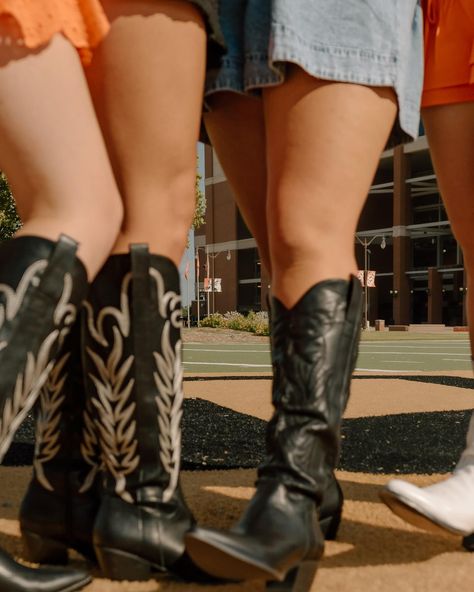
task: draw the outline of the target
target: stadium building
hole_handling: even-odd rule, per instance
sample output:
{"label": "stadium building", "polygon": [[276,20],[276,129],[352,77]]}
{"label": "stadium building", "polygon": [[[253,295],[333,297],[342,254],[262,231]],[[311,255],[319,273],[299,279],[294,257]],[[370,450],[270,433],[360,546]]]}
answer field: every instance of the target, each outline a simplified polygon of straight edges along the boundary
{"label": "stadium building", "polygon": [[[383,153],[359,223],[355,245],[360,272],[375,270],[375,287],[367,288],[367,318],[372,326],[378,318],[384,320],[386,325],[428,324],[444,324],[448,326],[466,325],[466,283],[462,253],[452,233],[439,192],[425,135],[415,142]],[[255,242],[236,208],[231,190],[212,147],[205,146],[205,189],[207,201],[206,224],[196,232],[195,249],[199,259],[201,314],[213,312],[265,310],[269,281],[268,274],[261,264]],[[208,291],[213,287],[222,291]]]}

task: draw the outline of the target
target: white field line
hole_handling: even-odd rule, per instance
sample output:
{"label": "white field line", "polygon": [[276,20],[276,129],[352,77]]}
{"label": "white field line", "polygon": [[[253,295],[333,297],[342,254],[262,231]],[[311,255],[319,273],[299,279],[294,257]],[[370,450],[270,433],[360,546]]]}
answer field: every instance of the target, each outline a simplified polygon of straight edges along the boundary
{"label": "white field line", "polygon": [[267,368],[272,368],[272,365],[258,364],[242,364],[232,363],[210,362],[192,362],[184,361],[184,365],[198,365],[215,366],[238,367],[244,367]]}
{"label": "white field line", "polygon": [[[400,363],[400,360],[382,360],[381,363]],[[420,362],[410,361],[403,361],[404,364],[417,364]]]}
{"label": "white field line", "polygon": [[469,341],[468,337],[463,338],[453,339],[412,339],[414,340],[409,339],[403,340],[404,339],[395,340],[397,339],[389,340],[361,340],[361,343],[366,344],[392,344],[396,343],[411,344],[429,344],[442,343],[451,344],[468,343]]}
{"label": "white field line", "polygon": [[388,373],[405,373],[422,372],[421,370],[410,370],[388,369],[360,368],[355,368],[355,371],[367,372]]}
{"label": "white field line", "polygon": [[270,349],[264,350],[237,350],[233,349],[231,350],[211,349],[189,348],[183,347],[184,351],[191,352],[203,352],[226,353],[261,353],[270,354]]}
{"label": "white field line", "polygon": [[448,361],[452,362],[453,361],[458,362],[462,362],[467,363],[465,362],[470,362],[470,360],[459,359],[449,358],[445,358],[441,361]]}
{"label": "white field line", "polygon": [[[393,343],[389,344],[385,343],[379,345],[382,347],[398,347],[408,349],[434,349],[447,348],[454,349],[458,348],[461,349],[465,349],[469,348],[469,343],[464,344],[454,343],[449,343],[437,345],[407,345],[398,343],[398,344]],[[360,343],[360,347],[376,347],[380,344],[372,343]]]}
{"label": "white field line", "polygon": [[[469,357],[471,356],[470,352],[465,354],[456,352],[451,353],[447,352],[410,352],[409,355],[411,356],[415,355],[424,356],[439,356],[450,355],[465,356]],[[407,355],[407,352],[395,351],[364,351],[363,354],[366,355],[368,354],[373,355],[384,355],[388,354],[395,355]]]}

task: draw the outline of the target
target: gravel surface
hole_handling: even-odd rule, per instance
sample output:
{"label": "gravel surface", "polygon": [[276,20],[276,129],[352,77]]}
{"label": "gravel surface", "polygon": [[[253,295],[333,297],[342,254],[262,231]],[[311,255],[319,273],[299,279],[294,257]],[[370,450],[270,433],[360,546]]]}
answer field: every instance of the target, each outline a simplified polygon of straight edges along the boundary
{"label": "gravel surface", "polygon": [[[458,411],[415,413],[348,419],[343,422],[342,433],[342,450],[339,468],[346,471],[372,473],[412,473],[425,474],[451,472],[464,446],[464,442],[471,411]],[[264,456],[265,438],[265,422],[252,416],[243,414],[199,398],[185,400],[183,422],[183,454],[182,469],[190,470],[253,468],[259,465]],[[19,430],[4,463],[11,466],[31,464],[33,451],[34,431],[33,419],[30,414]]]}

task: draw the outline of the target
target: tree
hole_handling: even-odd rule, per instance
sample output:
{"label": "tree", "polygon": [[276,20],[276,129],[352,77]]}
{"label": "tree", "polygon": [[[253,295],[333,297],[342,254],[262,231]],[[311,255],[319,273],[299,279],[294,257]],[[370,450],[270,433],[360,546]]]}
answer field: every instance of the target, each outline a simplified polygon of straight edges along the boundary
{"label": "tree", "polygon": [[15,202],[12,193],[5,175],[0,171],[0,241],[2,241],[12,237],[21,226],[21,221],[16,209]]}
{"label": "tree", "polygon": [[201,191],[200,186],[201,175],[198,173],[196,174],[195,189],[196,203],[193,221],[192,226],[194,230],[198,229],[200,227],[205,223],[206,203],[206,199],[205,194]]}

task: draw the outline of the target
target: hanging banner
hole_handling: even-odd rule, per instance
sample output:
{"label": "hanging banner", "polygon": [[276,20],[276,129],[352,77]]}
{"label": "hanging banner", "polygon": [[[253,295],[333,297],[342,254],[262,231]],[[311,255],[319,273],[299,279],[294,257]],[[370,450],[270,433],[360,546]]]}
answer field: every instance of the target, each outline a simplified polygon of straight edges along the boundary
{"label": "hanging banner", "polygon": [[376,275],[376,271],[372,270],[369,270],[368,269],[366,279],[364,270],[358,270],[357,275],[358,278],[361,283],[362,287],[376,287],[375,280]]}
{"label": "hanging banner", "polygon": [[375,280],[376,275],[376,271],[372,270],[368,270],[367,273],[366,283],[367,287],[376,287]]}
{"label": "hanging banner", "polygon": [[218,292],[218,293],[222,292],[222,279],[220,278],[204,278],[204,290],[202,291],[209,293],[214,292]]}

